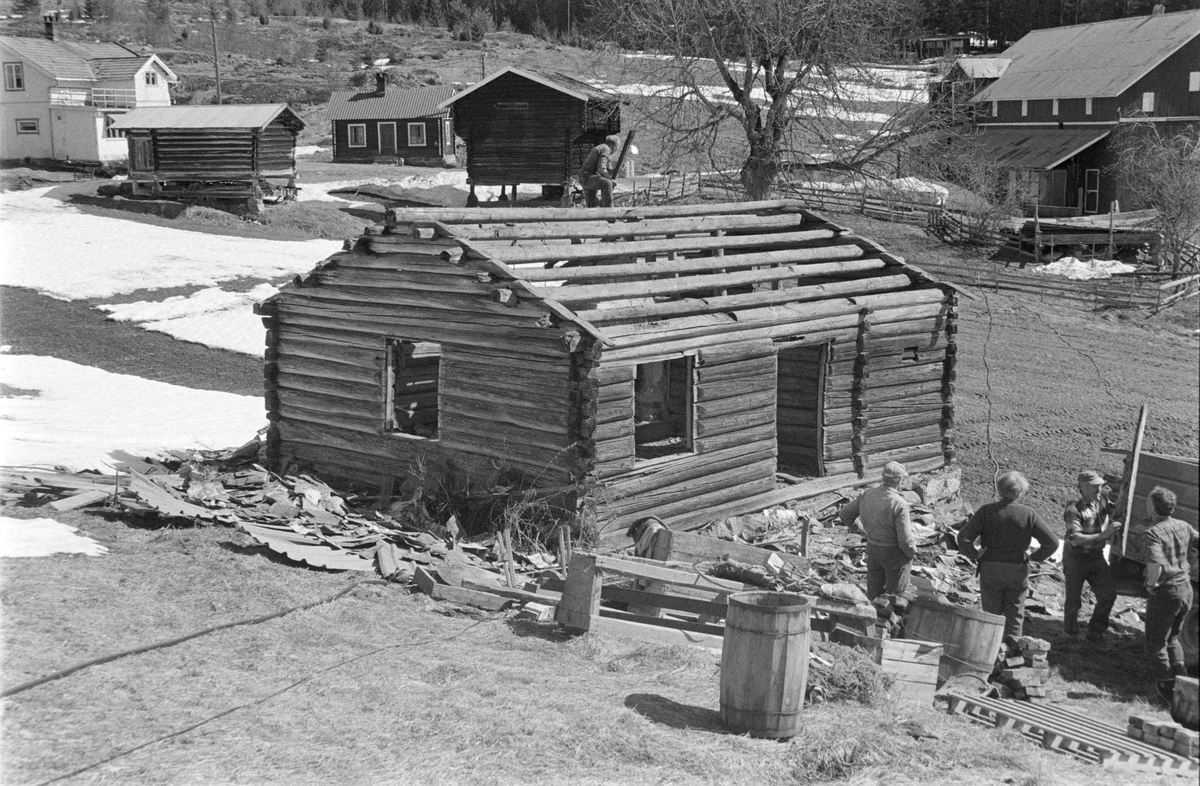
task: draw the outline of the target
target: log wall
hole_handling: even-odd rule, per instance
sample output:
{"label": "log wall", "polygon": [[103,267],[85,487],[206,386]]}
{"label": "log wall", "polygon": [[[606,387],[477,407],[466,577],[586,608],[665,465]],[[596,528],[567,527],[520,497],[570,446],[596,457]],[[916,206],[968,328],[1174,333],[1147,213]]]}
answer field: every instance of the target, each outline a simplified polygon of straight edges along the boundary
{"label": "log wall", "polygon": [[[576,444],[579,430],[570,348],[561,329],[536,325],[547,313],[533,304],[501,305],[478,280],[476,271],[454,266],[434,254],[424,254],[340,253],[260,309],[268,329],[267,363],[268,453],[272,465],[302,464],[325,476],[357,480],[410,474],[419,463],[431,471],[448,461],[460,465],[473,462],[520,471],[540,485],[565,485],[585,472]],[[415,355],[428,357],[429,348],[440,345],[436,439],[405,434],[389,427],[388,358],[398,340],[417,342]]]}

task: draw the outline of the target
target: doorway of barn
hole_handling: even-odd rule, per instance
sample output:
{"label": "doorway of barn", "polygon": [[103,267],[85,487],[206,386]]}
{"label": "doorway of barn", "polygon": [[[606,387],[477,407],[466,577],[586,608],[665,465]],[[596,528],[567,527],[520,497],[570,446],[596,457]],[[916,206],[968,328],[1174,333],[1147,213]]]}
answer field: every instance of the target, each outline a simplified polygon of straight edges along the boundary
{"label": "doorway of barn", "polygon": [[777,471],[801,477],[818,477],[823,475],[823,419],[825,379],[829,348],[827,344],[816,346],[781,346],[778,351],[777,394]]}

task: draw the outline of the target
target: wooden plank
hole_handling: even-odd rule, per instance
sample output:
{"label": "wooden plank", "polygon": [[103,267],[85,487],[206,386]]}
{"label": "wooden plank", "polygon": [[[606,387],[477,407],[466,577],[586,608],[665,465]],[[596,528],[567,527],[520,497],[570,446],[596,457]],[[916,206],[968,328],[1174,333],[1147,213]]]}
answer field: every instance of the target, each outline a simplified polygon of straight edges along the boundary
{"label": "wooden plank", "polygon": [[742,583],[711,577],[696,571],[683,571],[665,567],[653,560],[643,560],[636,558],[622,558],[605,555],[593,555],[596,569],[608,573],[635,578],[644,578],[684,586],[695,586],[707,588],[742,590],[746,587]]}
{"label": "wooden plank", "polygon": [[599,614],[601,595],[601,577],[597,567],[597,556],[580,552],[576,552],[572,556],[567,575],[567,582],[554,619],[563,626],[585,631],[589,629]]}
{"label": "wooden plank", "polygon": [[106,500],[114,495],[115,489],[106,490],[82,490],[58,500],[49,503],[48,507],[59,512],[63,512],[95,504]]}
{"label": "wooden plank", "polygon": [[589,624],[591,630],[598,633],[660,644],[675,645],[682,644],[702,647],[720,652],[723,644],[723,637],[714,633],[701,633],[654,625],[646,623],[650,618],[640,618],[636,620],[598,616]]}
{"label": "wooden plank", "polygon": [[1132,526],[1132,517],[1136,487],[1136,482],[1142,444],[1146,423],[1148,403],[1143,403],[1140,409],[1131,457],[1129,476],[1125,481],[1126,495],[1126,503],[1123,520],[1126,524],[1122,528],[1122,554],[1128,553],[1128,534]]}
{"label": "wooden plank", "polygon": [[800,556],[746,544],[741,544],[686,532],[675,531],[665,528],[656,532],[652,552],[656,557],[665,561],[677,561],[691,563],[718,561],[726,557],[736,561],[764,567],[772,557],[783,560],[792,570],[805,573],[808,569],[808,560]]}

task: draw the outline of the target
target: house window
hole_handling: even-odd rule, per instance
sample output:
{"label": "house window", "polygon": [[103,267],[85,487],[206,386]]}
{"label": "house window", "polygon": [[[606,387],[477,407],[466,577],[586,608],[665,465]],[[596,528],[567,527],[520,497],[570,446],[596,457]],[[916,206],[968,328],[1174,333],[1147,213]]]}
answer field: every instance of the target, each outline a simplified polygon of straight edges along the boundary
{"label": "house window", "polygon": [[23,64],[19,63],[4,63],[5,90],[10,91],[23,91],[25,87],[23,71]]}
{"label": "house window", "polygon": [[429,439],[437,439],[439,407],[438,394],[441,350],[438,344],[396,339],[387,342],[387,368],[385,398],[385,427],[388,432]]}
{"label": "house window", "polygon": [[1021,116],[1028,116],[1028,100],[1024,98],[1021,102]]}
{"label": "house window", "polygon": [[1142,94],[1141,107],[1141,111],[1147,113],[1154,113],[1155,96],[1155,92],[1145,92]]}
{"label": "house window", "polygon": [[40,134],[39,119],[16,119],[16,132],[19,134]]}
{"label": "house window", "polygon": [[421,147],[426,146],[426,127],[424,123],[407,123],[408,141],[408,147]]}
{"label": "house window", "polygon": [[641,460],[691,452],[693,441],[693,361],[691,357],[681,357],[637,365],[634,388],[635,458]]}
{"label": "house window", "polygon": [[999,117],[999,110],[998,101],[992,101],[991,103],[992,113],[991,111],[993,117]]}
{"label": "house window", "polygon": [[154,71],[147,71],[145,74],[145,84],[149,86],[156,86],[158,83],[158,74]]}
{"label": "house window", "polygon": [[1093,97],[1085,97],[1085,115],[1089,115],[1089,116],[1093,114]]}
{"label": "house window", "polygon": [[1056,116],[1059,115],[1059,99],[1052,99],[1052,115]]}
{"label": "house window", "polygon": [[124,138],[126,134],[125,130],[112,128],[113,124],[121,114],[106,114],[104,119],[105,129],[104,137],[109,139],[116,138]]}
{"label": "house window", "polygon": [[366,124],[348,124],[348,146],[352,148],[362,148],[366,147]]}
{"label": "house window", "polygon": [[1200,92],[1200,71],[1194,71],[1189,73],[1189,92]]}

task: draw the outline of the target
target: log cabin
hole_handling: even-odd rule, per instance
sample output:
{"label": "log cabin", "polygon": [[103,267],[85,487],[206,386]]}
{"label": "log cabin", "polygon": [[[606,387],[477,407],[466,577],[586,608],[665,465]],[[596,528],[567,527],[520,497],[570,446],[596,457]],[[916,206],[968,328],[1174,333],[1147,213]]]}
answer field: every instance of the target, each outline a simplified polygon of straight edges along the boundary
{"label": "log cabin", "polygon": [[253,213],[266,193],[286,195],[294,191],[296,174],[295,155],[296,137],[306,124],[285,104],[258,105],[174,106],[133,109],[111,125],[126,135],[129,154],[129,176],[134,194],[194,201],[242,202]]}
{"label": "log cabin", "polygon": [[512,187],[514,202],[518,185],[522,183],[543,185],[543,195],[557,194],[566,199],[570,182],[590,149],[621,129],[620,98],[566,75],[555,73],[537,73],[508,66],[441,103],[440,108],[452,110],[456,132],[466,143],[468,183],[472,186],[466,206],[478,205],[474,185]]}
{"label": "log cabin", "polygon": [[957,291],[868,240],[788,200],[761,202],[583,210],[558,208],[391,209],[385,230],[369,232],[257,307],[266,328],[267,458],[274,469],[303,467],[335,482],[378,483],[437,467],[503,467],[511,484],[570,491],[561,503],[607,539],[619,538],[629,525],[650,514],[678,528],[703,523],[714,510],[733,516],[772,505],[778,472],[828,490],[876,479],[884,462],[898,459],[917,472],[952,463]]}

